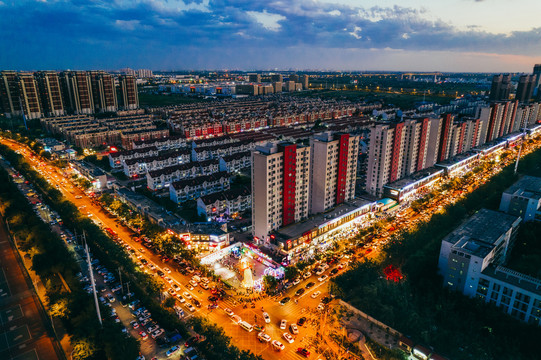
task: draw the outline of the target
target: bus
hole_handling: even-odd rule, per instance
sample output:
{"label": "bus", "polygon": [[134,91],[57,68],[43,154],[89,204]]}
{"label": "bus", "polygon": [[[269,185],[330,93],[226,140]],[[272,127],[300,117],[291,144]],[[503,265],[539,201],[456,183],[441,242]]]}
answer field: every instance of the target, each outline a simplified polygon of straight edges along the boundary
{"label": "bus", "polygon": [[245,321],[240,321],[239,324],[243,329],[249,332],[252,332],[253,330],[253,326],[247,322]]}

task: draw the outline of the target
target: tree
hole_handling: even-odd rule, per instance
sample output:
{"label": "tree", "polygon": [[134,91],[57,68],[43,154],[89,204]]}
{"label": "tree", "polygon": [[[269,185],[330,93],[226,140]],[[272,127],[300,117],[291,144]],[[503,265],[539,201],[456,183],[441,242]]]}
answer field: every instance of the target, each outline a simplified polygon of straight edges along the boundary
{"label": "tree", "polygon": [[173,297],[169,297],[164,301],[163,306],[167,308],[173,308],[175,304],[175,298]]}
{"label": "tree", "polygon": [[278,284],[278,280],[274,277],[269,275],[265,275],[263,278],[263,282],[266,294],[272,294],[276,291]]}
{"label": "tree", "polygon": [[74,348],[73,346],[72,358],[75,360],[83,360],[91,358],[94,354],[96,349],[90,341],[87,341],[83,339],[75,343]]}
{"label": "tree", "polygon": [[287,280],[291,280],[296,278],[299,274],[299,270],[297,267],[293,266],[290,266],[285,268],[285,279]]}

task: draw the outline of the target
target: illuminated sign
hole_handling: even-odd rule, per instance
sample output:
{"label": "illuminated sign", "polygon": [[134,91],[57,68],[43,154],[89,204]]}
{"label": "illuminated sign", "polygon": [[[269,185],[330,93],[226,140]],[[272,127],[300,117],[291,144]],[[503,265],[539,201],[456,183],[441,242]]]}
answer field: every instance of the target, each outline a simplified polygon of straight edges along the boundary
{"label": "illuminated sign", "polygon": [[397,195],[400,193],[396,190],[392,190],[390,191],[391,195]]}

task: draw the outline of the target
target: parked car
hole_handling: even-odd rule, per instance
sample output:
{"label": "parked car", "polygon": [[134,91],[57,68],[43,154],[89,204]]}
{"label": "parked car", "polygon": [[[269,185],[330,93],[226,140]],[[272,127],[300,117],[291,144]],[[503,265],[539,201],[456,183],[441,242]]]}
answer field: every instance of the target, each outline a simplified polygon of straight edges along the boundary
{"label": "parked car", "polygon": [[166,356],[169,357],[176,353],[176,352],[180,350],[180,347],[177,345],[175,345],[166,352]]}

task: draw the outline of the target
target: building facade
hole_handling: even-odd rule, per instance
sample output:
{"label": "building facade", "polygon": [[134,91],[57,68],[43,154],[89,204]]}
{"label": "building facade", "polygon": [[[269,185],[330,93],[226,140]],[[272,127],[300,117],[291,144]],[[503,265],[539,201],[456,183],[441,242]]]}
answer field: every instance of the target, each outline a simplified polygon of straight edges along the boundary
{"label": "building facade", "polygon": [[284,226],[297,222],[308,216],[309,210],[310,176],[310,147],[286,142],[287,143],[270,143],[265,146],[258,146],[252,153],[252,213],[253,237],[262,241],[268,241],[269,235],[272,231]]}
{"label": "building facade", "polygon": [[350,200],[355,196],[355,188],[357,168],[357,162],[359,150],[359,135],[356,136],[344,133],[334,133],[328,132],[314,136],[311,140],[311,156],[310,197],[310,213],[316,213],[323,212],[337,205]]}

